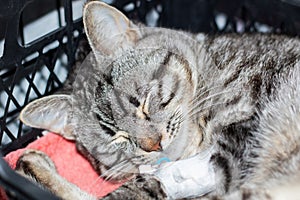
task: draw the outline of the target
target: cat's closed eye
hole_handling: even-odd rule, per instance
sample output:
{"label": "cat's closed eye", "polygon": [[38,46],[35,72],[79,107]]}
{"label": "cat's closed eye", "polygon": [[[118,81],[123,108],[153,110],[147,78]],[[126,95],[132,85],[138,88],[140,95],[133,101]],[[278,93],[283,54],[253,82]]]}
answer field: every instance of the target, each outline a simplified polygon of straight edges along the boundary
{"label": "cat's closed eye", "polygon": [[139,107],[140,105],[140,103],[136,97],[130,96],[129,98],[129,102],[135,106],[135,107]]}

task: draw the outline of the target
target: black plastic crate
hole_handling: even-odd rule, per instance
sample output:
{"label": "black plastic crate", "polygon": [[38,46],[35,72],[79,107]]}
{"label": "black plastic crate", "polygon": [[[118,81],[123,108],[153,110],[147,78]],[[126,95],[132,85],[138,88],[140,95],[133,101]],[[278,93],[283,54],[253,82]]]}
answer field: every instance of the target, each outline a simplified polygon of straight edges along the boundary
{"label": "black plastic crate", "polygon": [[[42,135],[42,130],[32,129],[22,124],[18,119],[18,115],[24,106],[34,99],[54,93],[61,88],[76,59],[76,50],[80,41],[84,36],[81,18],[74,17],[74,6],[79,4],[83,5],[83,1],[69,0],[0,0],[0,143],[0,148],[3,155],[20,148],[24,147],[29,143]],[[214,0],[116,0],[114,1],[107,1],[115,6],[133,20],[145,23],[150,26],[160,26],[186,30],[192,32],[218,33],[229,32],[265,32],[282,33],[292,35],[300,35],[300,0],[234,0],[228,1]],[[6,189],[21,199],[26,199],[26,193],[19,184],[25,180],[14,177],[13,182],[10,177],[15,176],[0,159],[0,184]],[[50,31],[46,31],[41,35],[33,39],[28,39],[28,35],[31,31],[29,25],[34,21],[41,19],[45,14],[54,13],[57,27]],[[39,194],[40,189],[35,192],[28,190],[27,195]],[[35,199],[35,196],[27,196],[28,199]]]}

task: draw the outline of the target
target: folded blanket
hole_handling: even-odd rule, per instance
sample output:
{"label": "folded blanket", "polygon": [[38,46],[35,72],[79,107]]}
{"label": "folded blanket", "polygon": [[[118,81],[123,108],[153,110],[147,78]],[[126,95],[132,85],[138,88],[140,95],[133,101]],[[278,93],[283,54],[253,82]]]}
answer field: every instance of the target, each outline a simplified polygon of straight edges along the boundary
{"label": "folded blanket", "polygon": [[19,149],[19,150],[12,152],[5,156],[5,159],[14,170],[17,161],[19,157],[23,152],[26,149],[34,149],[42,151],[48,155],[52,159],[56,166],[59,174],[64,177],[69,181],[75,184],[83,190],[95,196],[100,197],[104,196],[109,193],[118,188],[122,184],[114,184],[106,181],[101,178],[94,170],[88,161],[80,154],[76,150],[75,144],[73,142],[65,140],[64,138],[53,133],[49,133],[44,136],[28,145],[25,149]]}

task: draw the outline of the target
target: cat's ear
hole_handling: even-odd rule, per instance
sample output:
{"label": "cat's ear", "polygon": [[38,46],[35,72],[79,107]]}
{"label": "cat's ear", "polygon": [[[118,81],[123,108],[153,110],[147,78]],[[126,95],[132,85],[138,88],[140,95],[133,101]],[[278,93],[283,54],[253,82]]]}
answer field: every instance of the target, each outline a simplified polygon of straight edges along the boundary
{"label": "cat's ear", "polygon": [[112,55],[119,49],[124,49],[133,45],[140,37],[140,33],[139,28],[135,25],[123,14],[118,10],[104,3],[97,1],[91,1],[85,5],[83,15],[83,20],[85,29],[89,42],[94,53],[97,58],[97,54],[107,56]]}
{"label": "cat's ear", "polygon": [[67,139],[71,140],[75,140],[73,133],[72,127],[68,123],[68,117],[72,110],[72,100],[71,96],[67,95],[52,95],[42,98],[38,99],[28,104],[21,112],[20,116],[20,120],[25,124],[31,127],[43,129],[51,131],[56,133],[62,136]]}

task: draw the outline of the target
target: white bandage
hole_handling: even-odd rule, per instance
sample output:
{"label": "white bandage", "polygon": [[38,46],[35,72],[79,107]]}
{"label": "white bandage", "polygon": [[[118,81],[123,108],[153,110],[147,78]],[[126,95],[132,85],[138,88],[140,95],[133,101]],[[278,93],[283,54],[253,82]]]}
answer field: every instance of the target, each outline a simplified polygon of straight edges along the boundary
{"label": "white bandage", "polygon": [[188,159],[171,162],[164,163],[159,166],[155,165],[144,165],[140,167],[140,172],[143,173],[153,174],[156,178],[160,180],[164,189],[167,194],[169,199],[187,198],[201,196],[207,194],[215,189],[215,173],[212,166],[209,162],[211,154],[207,151]]}

